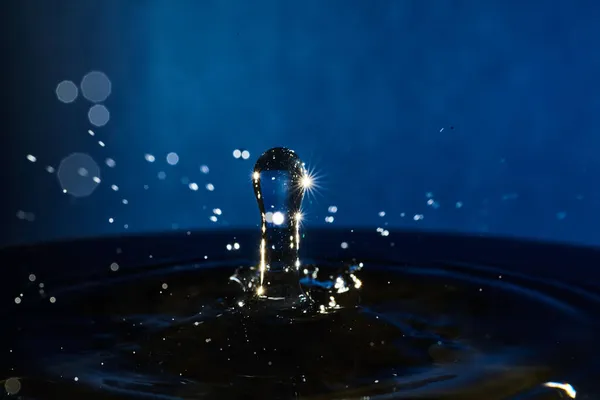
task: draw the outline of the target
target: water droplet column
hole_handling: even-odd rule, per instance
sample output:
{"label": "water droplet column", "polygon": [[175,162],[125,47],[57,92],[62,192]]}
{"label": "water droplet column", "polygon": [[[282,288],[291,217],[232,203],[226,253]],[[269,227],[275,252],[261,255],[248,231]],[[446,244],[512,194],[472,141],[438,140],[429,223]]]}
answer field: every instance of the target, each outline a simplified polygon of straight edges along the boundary
{"label": "water droplet column", "polygon": [[257,201],[261,217],[261,239],[259,247],[260,258],[258,268],[258,279],[257,296],[276,299],[303,295],[299,282],[299,272],[300,262],[299,258],[301,211],[301,205],[304,193],[303,179],[306,174],[302,161],[293,150],[282,148],[273,148],[262,154],[256,162],[252,178],[254,191]]}

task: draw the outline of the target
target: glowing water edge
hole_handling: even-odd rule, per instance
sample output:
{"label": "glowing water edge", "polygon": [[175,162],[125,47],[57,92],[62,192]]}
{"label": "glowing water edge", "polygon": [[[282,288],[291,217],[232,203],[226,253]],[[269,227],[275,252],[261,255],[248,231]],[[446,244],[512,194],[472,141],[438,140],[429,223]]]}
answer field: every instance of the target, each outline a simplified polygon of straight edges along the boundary
{"label": "glowing water edge", "polygon": [[[243,232],[200,234],[201,241],[187,235],[91,242],[2,253],[2,262],[18,254],[25,264],[22,273],[37,263],[42,277],[42,259],[56,264],[46,269],[46,287],[38,287],[35,276],[16,302],[2,312],[4,338],[0,363],[6,395],[23,399],[83,398],[88,399],[457,399],[597,399],[598,357],[597,320],[600,301],[595,293],[576,286],[491,267],[452,262],[407,262],[400,264],[386,261],[386,252],[378,250],[367,259],[344,258],[332,249],[319,250],[312,259],[302,260],[299,254],[302,242],[302,197],[312,181],[299,158],[292,150],[277,148],[265,152],[257,161],[252,179],[261,219],[259,240]],[[57,277],[67,252],[93,258],[90,266],[118,244],[119,254],[132,256],[103,275],[70,280]],[[186,249],[222,249],[224,234],[242,243],[239,260],[226,257],[215,250],[207,261],[198,256],[185,263],[171,261],[166,255],[173,250],[183,259]],[[352,233],[355,246],[364,253],[378,246],[374,236],[360,231]],[[314,238],[312,246],[342,240],[340,232]],[[165,255],[140,264],[141,256],[151,248],[155,255],[165,248]]]}

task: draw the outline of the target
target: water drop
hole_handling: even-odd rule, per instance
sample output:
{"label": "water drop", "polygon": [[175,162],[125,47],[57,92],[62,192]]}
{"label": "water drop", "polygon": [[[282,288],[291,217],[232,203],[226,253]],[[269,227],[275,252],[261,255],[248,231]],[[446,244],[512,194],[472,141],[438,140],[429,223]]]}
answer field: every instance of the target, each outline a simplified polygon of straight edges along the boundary
{"label": "water drop", "polygon": [[294,151],[284,148],[272,148],[261,155],[255,165],[252,177],[254,190],[261,218],[261,238],[259,246],[260,258],[258,268],[248,282],[241,285],[251,290],[259,299],[280,300],[293,303],[301,302],[307,299],[301,287],[299,271],[300,263],[299,257],[301,210],[301,205],[304,193],[303,179],[306,172],[300,159]]}

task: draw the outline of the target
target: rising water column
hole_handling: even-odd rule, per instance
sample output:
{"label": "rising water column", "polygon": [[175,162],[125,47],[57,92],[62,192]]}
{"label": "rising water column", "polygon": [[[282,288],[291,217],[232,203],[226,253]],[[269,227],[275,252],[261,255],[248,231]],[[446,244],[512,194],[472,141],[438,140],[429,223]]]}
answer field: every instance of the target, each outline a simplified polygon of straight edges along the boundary
{"label": "rising water column", "polygon": [[259,247],[260,257],[256,279],[256,294],[261,298],[285,300],[300,300],[305,298],[299,282],[299,274],[300,262],[299,258],[301,211],[301,205],[305,190],[310,184],[310,179],[301,160],[293,150],[279,147],[268,150],[260,156],[255,165],[252,178],[254,191],[257,201],[261,218],[261,239]]}

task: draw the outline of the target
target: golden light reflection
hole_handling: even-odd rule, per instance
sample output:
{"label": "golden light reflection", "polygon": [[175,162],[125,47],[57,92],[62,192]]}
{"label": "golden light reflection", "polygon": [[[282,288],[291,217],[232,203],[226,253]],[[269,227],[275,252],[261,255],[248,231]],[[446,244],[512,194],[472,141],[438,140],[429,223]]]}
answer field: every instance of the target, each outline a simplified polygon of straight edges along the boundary
{"label": "golden light reflection", "polygon": [[[260,253],[260,267],[259,265],[260,273],[260,281],[261,289],[264,282],[264,276],[266,268],[265,251],[266,246],[266,242],[265,238],[261,238]],[[263,291],[264,293],[264,288]]]}
{"label": "golden light reflection", "polygon": [[564,391],[565,394],[571,398],[576,398],[576,391],[573,387],[573,386],[567,383],[549,382],[548,382],[544,384],[544,386],[552,388],[556,388]]}
{"label": "golden light reflection", "polygon": [[311,195],[317,193],[321,189],[320,182],[320,176],[313,170],[309,170],[303,167],[303,174],[300,180],[299,184],[299,188],[305,194]]}

